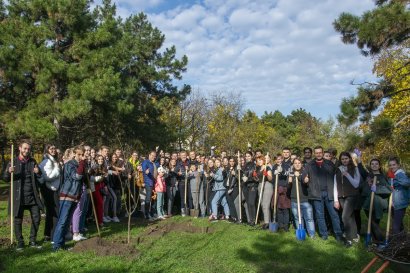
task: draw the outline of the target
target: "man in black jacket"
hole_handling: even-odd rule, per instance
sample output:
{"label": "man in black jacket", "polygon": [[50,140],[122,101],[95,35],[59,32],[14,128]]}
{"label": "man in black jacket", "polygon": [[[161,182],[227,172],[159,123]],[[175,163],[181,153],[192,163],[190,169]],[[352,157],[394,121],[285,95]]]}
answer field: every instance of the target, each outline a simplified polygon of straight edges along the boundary
{"label": "man in black jacket", "polygon": [[40,223],[40,209],[43,209],[43,205],[39,197],[39,188],[43,181],[40,171],[35,160],[29,156],[31,145],[26,141],[21,141],[19,145],[19,155],[13,160],[14,165],[13,169],[10,162],[8,165],[3,179],[8,182],[11,180],[11,174],[14,173],[13,192],[13,200],[9,200],[14,204],[12,215],[14,218],[14,224],[15,234],[17,241],[17,246],[16,250],[21,251],[24,247],[24,239],[22,233],[22,225],[24,210],[29,210],[30,212],[32,221],[30,235],[30,246],[40,248],[36,242],[37,234]]}
{"label": "man in black jacket", "polygon": [[320,146],[316,146],[314,150],[315,159],[309,162],[305,167],[303,178],[307,182],[309,183],[309,199],[313,201],[314,208],[320,236],[325,240],[328,238],[328,232],[325,220],[325,212],[324,207],[326,206],[331,219],[334,232],[337,240],[342,240],[342,234],[339,217],[334,207],[333,193],[335,166],[331,161],[323,158],[323,148]]}

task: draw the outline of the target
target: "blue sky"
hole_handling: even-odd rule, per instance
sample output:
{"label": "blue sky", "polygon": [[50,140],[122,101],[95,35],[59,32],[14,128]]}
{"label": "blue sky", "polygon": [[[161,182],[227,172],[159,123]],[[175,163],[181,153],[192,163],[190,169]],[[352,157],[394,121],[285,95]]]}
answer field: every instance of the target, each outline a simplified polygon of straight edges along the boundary
{"label": "blue sky", "polygon": [[373,63],[371,59],[363,57],[355,46],[342,44],[338,33],[334,31],[332,23],[339,14],[345,11],[360,15],[365,11],[374,8],[373,0],[275,0],[204,0],[200,1],[162,0],[116,0],[118,14],[124,18],[141,11],[147,13],[149,20],[166,35],[165,47],[176,45],[178,56],[187,55],[189,59],[188,71],[184,75],[182,83],[190,84],[194,89],[206,93],[232,91],[240,93],[245,101],[245,106],[260,115],[265,111],[279,110],[286,115],[294,109],[302,107],[314,115],[323,119],[337,115],[342,98],[355,94],[356,87],[349,84],[352,80],[356,82],[373,81],[374,77],[371,72]]}

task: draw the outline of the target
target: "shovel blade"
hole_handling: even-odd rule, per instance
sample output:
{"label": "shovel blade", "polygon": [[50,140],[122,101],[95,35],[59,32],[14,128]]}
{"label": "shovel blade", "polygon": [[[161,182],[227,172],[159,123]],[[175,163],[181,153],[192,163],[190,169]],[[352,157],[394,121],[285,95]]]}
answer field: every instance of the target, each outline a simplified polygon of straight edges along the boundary
{"label": "shovel blade", "polygon": [[274,222],[270,222],[269,225],[269,230],[274,233],[276,233],[278,230],[278,223]]}
{"label": "shovel blade", "polygon": [[296,239],[300,241],[302,241],[306,239],[306,232],[304,228],[300,225],[299,226],[296,231]]}
{"label": "shovel blade", "polygon": [[372,240],[371,234],[367,233],[369,234],[366,234],[365,241],[365,246],[368,247],[369,247],[369,246],[371,243],[371,238]]}

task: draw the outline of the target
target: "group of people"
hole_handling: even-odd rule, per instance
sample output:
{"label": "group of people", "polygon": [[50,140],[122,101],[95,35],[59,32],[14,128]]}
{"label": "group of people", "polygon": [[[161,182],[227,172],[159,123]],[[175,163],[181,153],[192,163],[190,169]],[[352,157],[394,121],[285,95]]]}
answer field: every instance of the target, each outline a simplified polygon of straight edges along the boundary
{"label": "group of people", "polygon": [[18,156],[7,166],[4,179],[8,182],[13,174],[13,216],[18,251],[23,249],[22,223],[24,210],[30,210],[32,222],[29,245],[33,247],[40,247],[37,243],[37,234],[40,222],[40,210],[45,210],[44,241],[52,241],[54,250],[64,249],[67,234],[70,230],[75,241],[84,240],[88,216],[94,216],[100,228],[110,222],[120,222],[120,218],[137,210],[148,220],[158,219],[162,220],[177,214],[184,216],[208,217],[210,221],[222,220],[254,225],[260,220],[262,228],[267,228],[274,221],[284,232],[288,232],[291,226],[299,227],[298,208],[300,206],[302,224],[311,238],[316,236],[316,227],[321,238],[326,240],[331,229],[336,239],[349,246],[359,241],[361,226],[361,209],[369,216],[371,191],[374,195],[371,225],[371,231],[375,242],[384,242],[384,237],[379,223],[392,197],[392,233],[396,234],[403,230],[403,220],[410,198],[410,180],[400,166],[398,158],[389,159],[387,173],[383,172],[381,163],[377,158],[371,159],[368,168],[363,165],[360,151],[342,152],[337,159],[337,151],[333,149],[325,150],[320,146],[303,148],[303,157],[293,154],[289,148],[283,148],[281,153],[271,156],[258,149],[254,152],[250,149],[242,155],[239,151],[229,157],[225,151],[216,156],[213,148],[208,156],[185,151],[169,153],[156,149],[141,157],[135,150],[127,158],[119,148],[111,154],[107,145],[94,150],[91,146],[77,146],[62,153],[53,145],[46,145],[43,161],[38,164],[30,155],[30,142],[21,140]]}

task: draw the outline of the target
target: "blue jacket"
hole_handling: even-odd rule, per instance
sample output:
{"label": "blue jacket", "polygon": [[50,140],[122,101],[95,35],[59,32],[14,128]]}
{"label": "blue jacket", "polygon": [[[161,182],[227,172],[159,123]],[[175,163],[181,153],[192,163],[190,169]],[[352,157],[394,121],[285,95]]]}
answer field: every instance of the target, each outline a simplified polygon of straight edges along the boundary
{"label": "blue jacket", "polygon": [[408,207],[410,202],[410,179],[408,178],[403,170],[399,169],[400,170],[397,170],[395,174],[395,178],[393,180],[393,188],[394,186],[393,195],[393,204],[395,209],[402,209]]}
{"label": "blue jacket", "polygon": [[[149,159],[147,159],[142,162],[142,167],[144,182],[145,186],[153,187],[155,185],[154,170],[154,163],[157,169],[160,167],[158,162],[153,163]],[[146,175],[146,170],[149,169],[149,173],[147,174]]]}
{"label": "blue jacket", "polygon": [[213,186],[213,191],[225,190],[226,189],[225,187],[224,178],[226,177],[226,173],[222,167],[221,167],[215,172],[214,177],[214,182],[215,182]]}
{"label": "blue jacket", "polygon": [[60,196],[62,197],[66,196],[75,199],[79,200],[80,196],[81,196],[82,186],[82,181],[83,175],[81,175],[77,174],[77,169],[79,165],[80,164],[74,159],[67,162],[64,167],[64,180],[62,185],[60,189]]}

